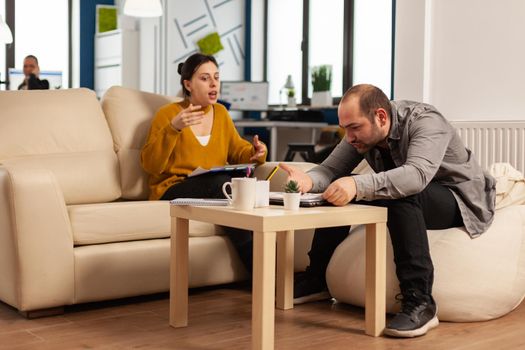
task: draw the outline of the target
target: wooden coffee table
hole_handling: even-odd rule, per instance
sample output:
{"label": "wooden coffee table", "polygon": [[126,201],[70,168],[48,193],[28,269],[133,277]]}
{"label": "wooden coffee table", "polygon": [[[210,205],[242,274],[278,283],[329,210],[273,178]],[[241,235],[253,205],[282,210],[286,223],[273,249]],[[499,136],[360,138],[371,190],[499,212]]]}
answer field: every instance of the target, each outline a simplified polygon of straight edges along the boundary
{"label": "wooden coffee table", "polygon": [[366,287],[365,310],[365,333],[374,336],[380,336],[385,328],[386,270],[386,230],[387,208],[352,204],[343,207],[327,207],[301,208],[297,211],[288,211],[279,206],[271,206],[267,208],[258,208],[251,211],[237,211],[230,207],[171,206],[171,254],[170,277],[170,326],[175,327],[183,327],[188,325],[188,234],[189,220],[201,221],[253,231],[254,245],[253,249],[252,328],[252,349],[274,349],[274,307],[281,309],[293,309],[294,230],[362,224],[366,224]]}

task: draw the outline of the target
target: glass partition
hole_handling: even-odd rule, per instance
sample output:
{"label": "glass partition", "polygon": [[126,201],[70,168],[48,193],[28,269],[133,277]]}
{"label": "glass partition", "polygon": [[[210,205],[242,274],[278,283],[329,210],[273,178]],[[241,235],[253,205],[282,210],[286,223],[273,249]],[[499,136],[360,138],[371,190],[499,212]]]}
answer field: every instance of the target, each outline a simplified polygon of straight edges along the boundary
{"label": "glass partition", "polygon": [[62,71],[62,87],[67,89],[69,78],[69,43],[68,39],[69,33],[69,26],[68,22],[69,14],[69,9],[68,0],[16,0],[15,5],[15,30],[16,34],[15,57],[15,68],[19,69],[23,69],[23,60],[28,55],[33,55],[38,58],[40,69],[47,71]]}

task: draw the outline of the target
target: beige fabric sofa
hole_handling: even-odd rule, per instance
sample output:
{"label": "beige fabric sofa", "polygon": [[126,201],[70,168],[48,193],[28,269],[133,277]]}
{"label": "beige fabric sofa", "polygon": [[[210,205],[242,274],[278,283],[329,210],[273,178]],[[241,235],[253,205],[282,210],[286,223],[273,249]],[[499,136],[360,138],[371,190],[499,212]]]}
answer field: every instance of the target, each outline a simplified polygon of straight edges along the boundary
{"label": "beige fabric sofa", "polygon": [[[155,112],[161,106],[171,101],[166,97],[113,86],[100,103],[92,91],[84,89],[0,92],[0,240],[0,300],[24,312],[61,307],[66,305],[167,291],[169,284],[169,236],[170,228],[169,205],[166,201],[148,201],[147,177],[140,167],[140,151]],[[190,287],[227,283],[247,278],[246,273],[227,238],[218,234],[213,226],[205,223],[190,222]],[[297,269],[304,268],[310,236],[300,235],[301,242],[297,244]],[[271,170],[272,164],[267,164],[257,169],[256,175],[264,176]],[[271,182],[274,190],[284,178],[281,173]]]}

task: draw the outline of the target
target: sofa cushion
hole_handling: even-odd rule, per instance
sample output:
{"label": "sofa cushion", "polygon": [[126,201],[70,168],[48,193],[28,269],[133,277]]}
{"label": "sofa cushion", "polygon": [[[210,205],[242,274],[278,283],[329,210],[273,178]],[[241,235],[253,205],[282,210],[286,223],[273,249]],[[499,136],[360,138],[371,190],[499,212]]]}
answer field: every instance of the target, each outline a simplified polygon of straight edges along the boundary
{"label": "sofa cushion", "polygon": [[[433,293],[439,308],[438,315],[440,320],[461,322],[489,320],[506,314],[520,304],[525,295],[525,205],[508,207],[497,211],[491,227],[484,234],[472,240],[465,231],[459,228],[428,231],[430,249],[435,271],[435,278]],[[341,301],[364,307],[365,234],[363,225],[354,228],[348,238],[339,245],[331,259],[327,272],[327,282],[332,296]],[[390,239],[388,236],[387,257],[387,298],[386,302],[387,312],[395,312],[398,308],[394,297],[399,291]]]}
{"label": "sofa cushion", "polygon": [[[153,239],[151,240],[77,247],[74,252],[75,280],[74,303],[95,301],[169,291],[170,243],[169,239]],[[235,252],[234,248],[226,237],[215,236],[203,238],[196,237],[189,240],[189,254],[188,275],[190,288],[229,283],[247,278],[247,274]]]}
{"label": "sofa cushion", "polygon": [[122,187],[122,197],[126,199],[147,199],[149,195],[148,176],[143,170],[140,163],[140,153],[149,131],[152,119],[160,107],[180,99],[121,87],[113,86],[104,94],[102,101],[102,107],[113,135],[114,145],[118,157]]}
{"label": "sofa cushion", "polygon": [[113,141],[101,107],[93,91],[86,89],[60,90],[8,91],[0,93],[0,105],[2,109],[0,116],[0,162],[6,163],[14,162],[29,166],[50,169],[56,177],[68,204],[111,201],[121,197],[117,158],[113,148]]}
{"label": "sofa cushion", "polygon": [[[74,245],[80,245],[97,244],[169,237],[170,233],[169,201],[135,201],[131,202],[118,202],[67,206],[73,233]],[[198,237],[211,236],[217,233],[214,225],[202,222],[190,221],[189,231],[191,237]]]}

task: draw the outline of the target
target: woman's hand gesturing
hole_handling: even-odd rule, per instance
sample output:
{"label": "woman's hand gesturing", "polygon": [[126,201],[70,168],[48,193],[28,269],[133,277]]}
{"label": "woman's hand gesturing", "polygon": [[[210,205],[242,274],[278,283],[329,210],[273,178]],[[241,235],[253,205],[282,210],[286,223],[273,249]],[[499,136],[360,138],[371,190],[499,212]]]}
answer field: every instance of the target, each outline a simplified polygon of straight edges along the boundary
{"label": "woman's hand gesturing", "polygon": [[180,111],[171,121],[171,126],[175,129],[180,131],[184,128],[192,125],[201,124],[204,115],[204,111],[200,110],[202,106],[198,105],[193,106],[191,103],[187,108]]}
{"label": "woman's hand gesturing", "polygon": [[254,148],[255,153],[254,154],[250,159],[250,161],[255,161],[262,156],[267,153],[267,148],[265,144],[260,141],[258,135],[254,135],[252,143]]}

